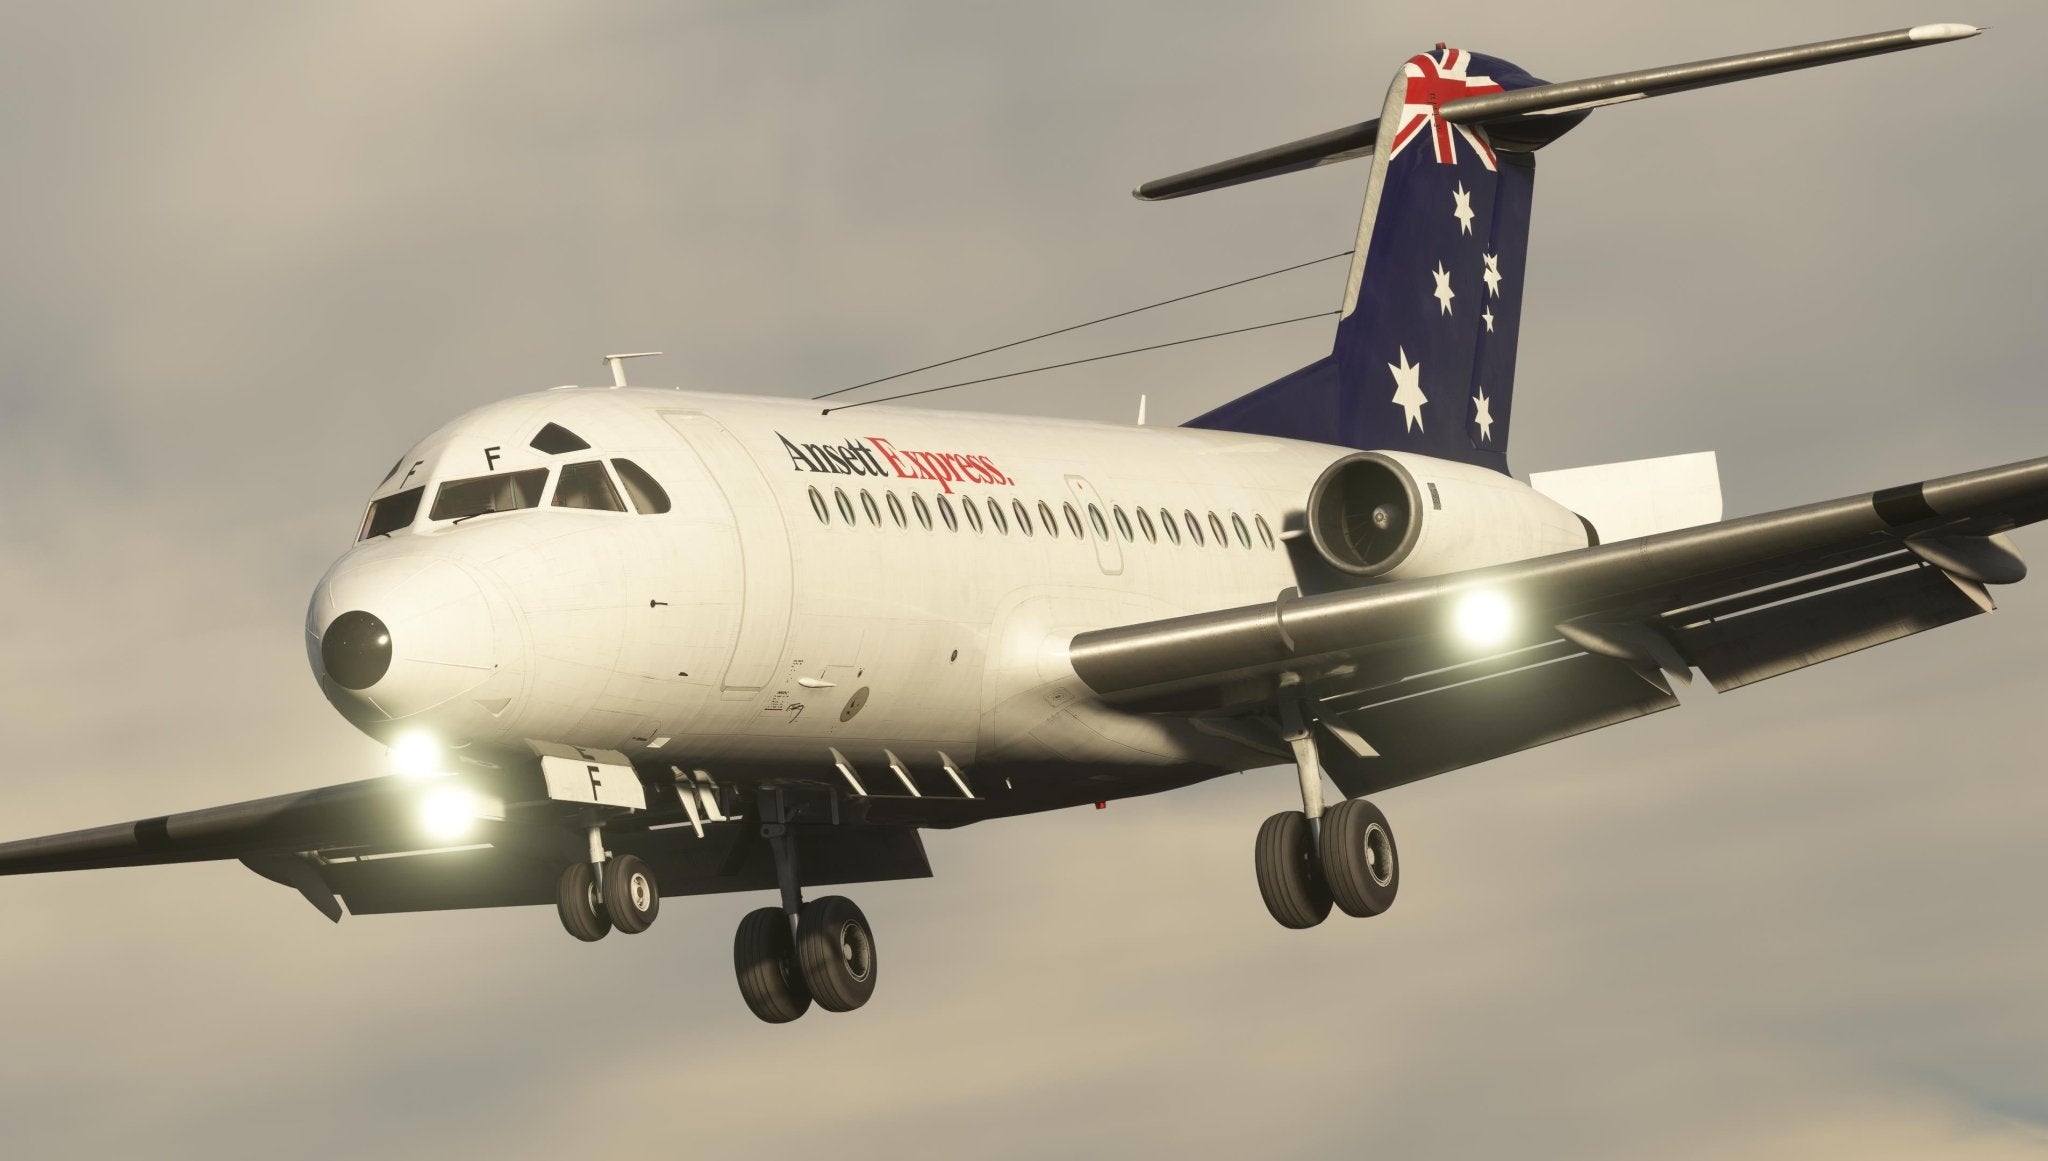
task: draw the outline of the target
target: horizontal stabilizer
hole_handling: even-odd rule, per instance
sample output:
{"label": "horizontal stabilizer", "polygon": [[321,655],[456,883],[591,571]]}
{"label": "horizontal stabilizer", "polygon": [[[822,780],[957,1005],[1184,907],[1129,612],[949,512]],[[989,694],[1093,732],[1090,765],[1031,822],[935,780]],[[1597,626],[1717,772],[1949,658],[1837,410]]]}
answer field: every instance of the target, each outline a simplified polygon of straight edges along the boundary
{"label": "horizontal stabilizer", "polygon": [[[1450,123],[1485,127],[1497,148],[1526,151],[1542,147],[1576,122],[1541,123],[1535,119],[1584,112],[1594,108],[1971,37],[1982,31],[1972,25],[1935,24],[1576,80],[1463,97],[1441,102],[1435,112]],[[1375,119],[1144,183],[1133,192],[1140,201],[1165,200],[1369,155],[1375,147],[1379,122]]]}

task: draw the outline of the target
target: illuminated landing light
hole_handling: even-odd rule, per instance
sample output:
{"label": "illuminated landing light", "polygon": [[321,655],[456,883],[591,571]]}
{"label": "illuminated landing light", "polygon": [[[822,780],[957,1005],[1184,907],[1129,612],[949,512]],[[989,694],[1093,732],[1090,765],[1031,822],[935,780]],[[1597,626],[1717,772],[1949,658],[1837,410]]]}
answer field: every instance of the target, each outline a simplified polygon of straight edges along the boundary
{"label": "illuminated landing light", "polygon": [[400,737],[389,747],[388,756],[395,773],[410,776],[426,776],[445,772],[442,749],[437,740],[425,732],[411,732]]}
{"label": "illuminated landing light", "polygon": [[1467,643],[1476,646],[1492,646],[1500,644],[1508,638],[1514,623],[1512,608],[1506,598],[1499,593],[1490,591],[1478,591],[1462,597],[1454,608],[1453,621],[1457,634]]}
{"label": "illuminated landing light", "polygon": [[470,837],[480,819],[502,818],[502,807],[466,788],[458,786],[442,786],[422,797],[418,818],[427,835],[439,840],[454,841]]}

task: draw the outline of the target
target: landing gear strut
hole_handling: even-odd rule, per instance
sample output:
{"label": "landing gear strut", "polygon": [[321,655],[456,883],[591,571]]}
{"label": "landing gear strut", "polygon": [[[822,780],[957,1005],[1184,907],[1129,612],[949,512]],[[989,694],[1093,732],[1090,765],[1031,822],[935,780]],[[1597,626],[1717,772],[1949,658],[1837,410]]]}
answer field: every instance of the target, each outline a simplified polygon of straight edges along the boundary
{"label": "landing gear strut", "polygon": [[859,907],[843,896],[828,896],[807,902],[802,899],[795,836],[786,824],[772,823],[762,827],[774,853],[782,906],[758,909],[743,918],[735,936],[734,965],[741,995],[754,1015],[769,1023],[784,1023],[799,1018],[814,1002],[826,1011],[845,1012],[862,1007],[872,995],[876,981],[877,957],[873,933]]}
{"label": "landing gear strut", "polygon": [[1296,702],[1282,705],[1281,728],[1294,753],[1304,810],[1274,814],[1261,828],[1255,846],[1255,868],[1262,897],[1272,917],[1286,928],[1301,929],[1320,924],[1334,904],[1350,916],[1365,917],[1381,914],[1391,906],[1399,886],[1399,865],[1390,826],[1381,810],[1365,799],[1349,799],[1325,811],[1322,796],[1322,773],[1311,726]]}

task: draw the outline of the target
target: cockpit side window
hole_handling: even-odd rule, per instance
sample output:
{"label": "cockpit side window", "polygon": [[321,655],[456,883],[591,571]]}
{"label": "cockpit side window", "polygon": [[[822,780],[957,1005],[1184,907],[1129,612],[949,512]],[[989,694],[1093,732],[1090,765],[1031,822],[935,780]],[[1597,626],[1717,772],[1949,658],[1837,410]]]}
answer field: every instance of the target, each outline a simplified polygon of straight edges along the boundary
{"label": "cockpit side window", "polygon": [[429,516],[434,520],[458,520],[485,514],[537,507],[544,488],[548,471],[545,467],[448,481],[439,486]]}
{"label": "cockpit side window", "polygon": [[425,487],[418,487],[375,500],[370,504],[358,540],[382,536],[409,526],[416,517]]}
{"label": "cockpit side window", "polygon": [[553,500],[554,506],[620,512],[624,512],[625,508],[601,461],[593,460],[564,466]]}
{"label": "cockpit side window", "polygon": [[669,512],[671,506],[669,497],[659,483],[647,472],[631,461],[622,459],[613,459],[612,464],[635,507],[641,514],[657,514]]}
{"label": "cockpit side window", "polygon": [[531,447],[550,455],[585,450],[590,447],[587,441],[565,428],[551,422],[543,427],[530,442]]}

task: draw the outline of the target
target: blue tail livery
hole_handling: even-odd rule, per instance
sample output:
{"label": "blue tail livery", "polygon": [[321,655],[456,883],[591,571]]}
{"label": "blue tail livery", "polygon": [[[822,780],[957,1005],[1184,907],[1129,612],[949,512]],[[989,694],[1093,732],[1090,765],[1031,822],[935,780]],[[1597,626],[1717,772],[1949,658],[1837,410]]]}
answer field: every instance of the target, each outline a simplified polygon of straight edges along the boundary
{"label": "blue tail livery", "polygon": [[1967,25],[1926,25],[1910,29],[1554,84],[1542,81],[1503,59],[1443,46],[1409,58],[1392,80],[1380,118],[1141,185],[1135,193],[1142,200],[1164,200],[1370,154],[1372,160],[1357,243],[1331,354],[1190,421],[1185,426],[1279,436],[1377,450],[1409,451],[1506,472],[1536,153],[1599,107],[1975,35]]}

